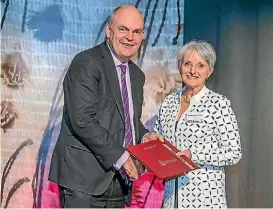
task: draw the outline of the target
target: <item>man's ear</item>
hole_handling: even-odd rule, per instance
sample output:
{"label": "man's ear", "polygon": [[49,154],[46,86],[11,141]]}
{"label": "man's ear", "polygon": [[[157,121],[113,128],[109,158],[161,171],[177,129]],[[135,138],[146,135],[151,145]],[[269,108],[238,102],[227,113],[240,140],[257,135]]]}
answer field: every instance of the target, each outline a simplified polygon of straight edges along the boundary
{"label": "man's ear", "polygon": [[145,32],[143,29],[142,36],[142,40],[144,43]]}
{"label": "man's ear", "polygon": [[108,24],[106,24],[105,29],[105,31],[107,39],[111,38],[110,37],[111,32],[111,28],[109,27],[112,27]]}

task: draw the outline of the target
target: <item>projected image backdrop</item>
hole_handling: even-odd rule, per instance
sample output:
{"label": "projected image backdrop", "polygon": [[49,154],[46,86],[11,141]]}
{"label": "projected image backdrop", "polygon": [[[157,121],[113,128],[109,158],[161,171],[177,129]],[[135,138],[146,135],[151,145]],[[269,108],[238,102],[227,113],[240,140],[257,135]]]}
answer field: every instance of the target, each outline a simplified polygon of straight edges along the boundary
{"label": "projected image backdrop", "polygon": [[62,113],[63,101],[62,81],[71,60],[79,51],[89,48],[103,41],[105,21],[107,17],[115,7],[125,4],[132,4],[139,8],[144,15],[145,23],[145,39],[139,53],[134,57],[134,61],[142,68],[146,75],[142,121],[148,129],[153,130],[154,117],[163,98],[168,94],[181,86],[181,82],[176,66],[177,51],[183,40],[183,26],[184,0],[154,0],[142,1],[118,0],[114,1],[104,0],[42,0],[1,0],[1,7],[1,148],[1,199],[2,207],[59,207],[56,185],[48,181],[48,172],[51,155],[59,132]]}

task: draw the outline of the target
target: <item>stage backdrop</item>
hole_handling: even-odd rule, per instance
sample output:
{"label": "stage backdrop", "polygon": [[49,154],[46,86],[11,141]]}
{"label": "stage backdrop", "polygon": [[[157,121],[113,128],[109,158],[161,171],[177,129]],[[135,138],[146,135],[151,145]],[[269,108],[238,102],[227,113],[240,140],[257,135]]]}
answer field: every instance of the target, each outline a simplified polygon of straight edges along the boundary
{"label": "stage backdrop", "polygon": [[185,26],[184,41],[186,42],[192,39],[204,39],[210,41],[216,48],[218,61],[210,83],[212,89],[230,98],[234,110],[237,115],[240,131],[243,156],[238,164],[227,168],[226,183],[228,206],[232,208],[273,208],[273,202],[273,125],[273,98],[272,94],[273,84],[273,13],[273,0],[185,0],[185,9],[184,18]]}
{"label": "stage backdrop", "polygon": [[103,0],[1,0],[1,134],[1,199],[2,207],[58,207],[59,201],[56,194],[56,185],[49,183],[47,179],[50,160],[53,148],[60,130],[60,125],[63,103],[62,81],[71,60],[79,51],[89,48],[103,41],[105,21],[107,17],[114,8],[123,4],[132,4],[139,8],[143,13],[145,21],[145,40],[141,49],[133,60],[143,69],[147,76],[145,87],[143,113],[142,120],[150,130],[153,125],[153,117],[156,113],[158,106],[166,95],[180,86],[180,78],[177,74],[176,62],[177,47],[182,45],[183,35],[183,16],[184,0],[117,0],[113,1]]}

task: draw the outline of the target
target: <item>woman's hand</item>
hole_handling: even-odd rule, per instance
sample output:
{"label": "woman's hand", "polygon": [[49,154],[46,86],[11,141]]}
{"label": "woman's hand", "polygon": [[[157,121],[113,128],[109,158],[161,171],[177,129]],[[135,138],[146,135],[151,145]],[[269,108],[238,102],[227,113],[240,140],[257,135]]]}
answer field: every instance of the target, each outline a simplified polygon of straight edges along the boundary
{"label": "woman's hand", "polygon": [[144,138],[144,142],[146,142],[154,140],[161,140],[159,141],[164,142],[164,140],[163,136],[162,136],[159,134],[155,132],[151,132],[151,133],[146,134]]}
{"label": "woman's hand", "polygon": [[182,156],[183,155],[189,158],[190,160],[192,156],[192,155],[190,150],[188,149],[189,150],[180,151],[175,154],[178,156]]}

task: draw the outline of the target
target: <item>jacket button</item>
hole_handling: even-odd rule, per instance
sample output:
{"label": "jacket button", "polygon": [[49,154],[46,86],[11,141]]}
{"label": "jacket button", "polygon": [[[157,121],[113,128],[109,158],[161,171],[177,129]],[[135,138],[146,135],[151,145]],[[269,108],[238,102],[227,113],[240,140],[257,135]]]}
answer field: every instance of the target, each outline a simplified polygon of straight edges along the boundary
{"label": "jacket button", "polygon": [[103,160],[101,156],[97,155],[96,154],[97,159],[101,162],[103,162]]}

